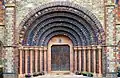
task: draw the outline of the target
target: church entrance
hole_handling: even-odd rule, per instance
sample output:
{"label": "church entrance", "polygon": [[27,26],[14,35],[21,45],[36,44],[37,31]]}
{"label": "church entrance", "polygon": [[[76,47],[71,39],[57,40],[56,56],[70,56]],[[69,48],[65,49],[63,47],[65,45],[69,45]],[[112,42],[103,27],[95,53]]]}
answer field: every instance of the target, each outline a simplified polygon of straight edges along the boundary
{"label": "church entrance", "polygon": [[67,45],[53,45],[51,48],[51,63],[52,71],[69,71],[70,69],[70,47]]}
{"label": "church entrance", "polygon": [[19,52],[19,58],[18,69],[20,74],[26,74],[30,73],[31,74],[39,72],[51,73],[58,72],[56,73],[62,72],[66,72],[73,73],[77,71],[84,72],[89,72],[102,74],[102,54],[103,50],[101,45],[103,45],[105,40],[104,35],[104,31],[100,23],[94,15],[90,12],[84,8],[78,5],[72,3],[66,2],[53,2],[55,3],[50,3],[46,5],[42,5],[29,14],[21,23],[21,28],[19,36],[19,45],[20,45],[18,50]]}
{"label": "church entrance", "polygon": [[52,38],[51,39],[48,44],[48,72],[51,73],[56,72],[54,73],[61,72],[63,73],[64,72],[69,72],[73,70],[73,46],[72,42],[67,36],[63,35],[57,35]]}

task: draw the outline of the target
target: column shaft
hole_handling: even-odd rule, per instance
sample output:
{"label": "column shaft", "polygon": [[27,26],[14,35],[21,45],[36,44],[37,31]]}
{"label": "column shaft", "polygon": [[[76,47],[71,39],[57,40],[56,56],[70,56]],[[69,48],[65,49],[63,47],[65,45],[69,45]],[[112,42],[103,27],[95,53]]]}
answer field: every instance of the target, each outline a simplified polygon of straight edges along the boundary
{"label": "column shaft", "polygon": [[46,68],[47,64],[46,66],[47,58],[46,60],[47,53],[46,55],[47,51],[47,49],[48,48],[44,47],[44,69],[45,73],[46,71],[47,66]]}
{"label": "column shaft", "polygon": [[95,49],[97,48],[93,47],[93,55],[94,59],[93,57],[94,61],[94,74],[96,74],[96,53]]}
{"label": "column shaft", "polygon": [[77,48],[78,47],[74,48],[75,52],[75,71],[77,71]]}
{"label": "column shaft", "polygon": [[48,73],[52,72],[51,71],[51,50],[50,52],[51,49],[49,47],[48,52]]}
{"label": "column shaft", "polygon": [[33,50],[31,48],[30,53],[30,73],[33,73]]}
{"label": "column shaft", "polygon": [[79,70],[81,73],[81,59],[82,61],[81,54],[81,48],[79,48]]}
{"label": "column shaft", "polygon": [[43,52],[41,51],[43,51],[41,47],[40,50],[40,71],[43,71]]}
{"label": "column shaft", "polygon": [[28,71],[28,69],[27,71],[28,67],[28,49],[25,49],[25,72],[27,75]]}
{"label": "column shaft", "polygon": [[83,51],[84,55],[84,71],[86,71],[86,47],[83,47],[84,53]]}
{"label": "column shaft", "polygon": [[38,72],[38,50],[39,49],[35,48],[35,72]]}
{"label": "column shaft", "polygon": [[101,49],[103,48],[99,47],[98,46],[99,58],[99,73],[101,76],[102,72],[102,65],[101,67],[102,63],[102,55],[101,51],[102,53]]}
{"label": "column shaft", "polygon": [[91,72],[91,50],[89,46],[88,48],[88,61],[89,59],[88,64],[88,69],[89,67],[88,71]]}
{"label": "column shaft", "polygon": [[73,55],[73,51],[71,49],[70,54],[70,72],[73,72],[73,63],[74,65],[73,61],[74,63],[73,58],[74,60]]}
{"label": "column shaft", "polygon": [[22,74],[22,49],[19,49],[20,53],[20,60],[19,58],[20,62],[20,74]]}

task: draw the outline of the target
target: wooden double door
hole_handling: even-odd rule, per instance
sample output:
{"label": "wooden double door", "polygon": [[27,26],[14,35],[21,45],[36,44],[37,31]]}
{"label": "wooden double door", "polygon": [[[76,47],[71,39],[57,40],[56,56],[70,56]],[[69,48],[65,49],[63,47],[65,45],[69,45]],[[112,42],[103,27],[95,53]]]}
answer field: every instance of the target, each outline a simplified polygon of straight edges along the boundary
{"label": "wooden double door", "polygon": [[51,46],[51,71],[70,71],[70,49],[69,45],[55,45]]}

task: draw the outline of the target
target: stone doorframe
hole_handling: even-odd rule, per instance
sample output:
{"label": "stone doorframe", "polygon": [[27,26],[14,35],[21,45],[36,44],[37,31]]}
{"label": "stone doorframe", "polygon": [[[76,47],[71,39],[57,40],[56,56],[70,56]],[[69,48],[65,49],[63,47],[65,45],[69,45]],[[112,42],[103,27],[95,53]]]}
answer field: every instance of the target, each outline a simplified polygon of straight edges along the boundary
{"label": "stone doorframe", "polygon": [[[52,45],[69,45],[70,49],[70,72],[73,72],[73,45],[71,40],[66,36],[62,35],[57,35],[59,36],[55,36],[52,38],[51,39],[49,42],[48,47],[48,73],[49,73],[53,72],[51,70],[51,49]],[[59,42],[59,40],[60,40],[60,41]]]}

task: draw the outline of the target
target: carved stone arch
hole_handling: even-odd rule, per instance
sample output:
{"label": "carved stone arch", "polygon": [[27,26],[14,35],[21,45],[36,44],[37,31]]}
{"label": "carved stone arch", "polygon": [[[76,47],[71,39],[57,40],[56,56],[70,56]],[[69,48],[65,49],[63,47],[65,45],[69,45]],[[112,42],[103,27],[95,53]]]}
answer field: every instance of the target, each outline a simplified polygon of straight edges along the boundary
{"label": "carved stone arch", "polygon": [[[81,39],[78,34],[77,33],[77,32],[72,31],[74,30],[63,28],[64,27],[59,27],[59,29],[56,28],[58,27],[53,27],[55,28],[51,28],[53,29],[48,32],[49,33],[44,33],[41,38],[42,39],[38,38],[41,39],[37,41],[40,41],[37,43],[42,43],[40,42],[44,43],[42,41],[43,39],[45,43],[45,39],[48,39],[46,37],[50,35],[51,34],[53,33],[51,32],[58,31],[64,31],[74,35],[74,36],[77,40],[77,44],[79,44],[77,46],[81,44],[84,45],[85,45],[83,39],[82,41],[82,37]],[[44,45],[44,44],[43,43],[43,45]],[[75,45],[74,44],[74,46],[75,46]]]}
{"label": "carved stone arch", "polygon": [[[89,32],[88,32],[86,33],[83,29],[82,32],[77,32],[80,34],[81,33],[85,33],[86,37],[86,38],[81,40],[85,40],[85,42],[80,43],[80,41],[76,42],[81,44],[77,44],[79,45],[82,44],[86,44],[87,40],[94,39],[93,42],[92,42],[86,45],[91,45],[91,44],[93,45],[102,44],[106,43],[103,41],[105,41],[104,34],[105,36],[104,31],[100,23],[97,18],[96,18],[94,14],[93,14],[88,10],[76,4],[75,4],[68,2],[52,2],[50,3],[44,4],[39,7],[35,9],[26,16],[21,23],[20,26],[22,26],[20,33],[20,37],[19,35],[20,41],[20,45],[30,45],[26,42],[29,42],[27,38],[31,38],[33,37],[34,38],[38,32],[33,31],[33,33],[30,32],[34,29],[35,29],[34,26],[37,27],[44,25],[42,26],[44,27],[46,22],[47,25],[48,24],[47,21],[48,19],[52,20],[51,22],[52,22],[56,21],[54,20],[53,21],[51,17],[47,19],[46,19],[46,18],[50,16],[52,16],[49,14],[57,12],[59,13],[64,12],[69,15],[71,13],[73,13],[73,18],[75,17],[74,21],[78,21],[77,20],[81,23],[79,25],[83,23],[78,20],[86,21],[85,22],[83,27],[87,27],[86,31],[88,30]],[[92,38],[87,38],[87,34],[87,33],[89,33],[90,31],[90,37]],[[53,14],[54,18],[57,18],[58,16]],[[41,39],[45,39],[47,38],[42,38],[40,39],[39,40],[39,41],[44,41]],[[70,22],[70,18],[66,17],[68,18],[67,22]],[[30,34],[31,33],[32,37],[27,34]],[[47,31],[46,29],[45,33],[46,32],[50,35]],[[80,39],[81,36],[79,34],[79,39]],[[39,18],[45,17],[44,16],[46,17],[42,19]],[[40,34],[46,34],[41,32]],[[42,23],[43,20],[45,21],[43,23],[43,24]],[[60,20],[63,20],[61,17]],[[41,29],[37,30],[39,31]],[[57,29],[58,31],[60,30],[58,29]],[[73,29],[74,31],[75,31],[75,29]],[[79,17],[81,18],[76,18]],[[77,24],[76,27],[78,26]],[[44,35],[47,36],[49,35]],[[57,21],[59,20],[55,20]],[[74,24],[73,22],[72,24]],[[72,32],[74,33],[76,32],[74,32]],[[43,42],[39,42],[41,43]],[[48,13],[48,16],[47,15]],[[72,18],[72,15],[71,16]]]}
{"label": "carved stone arch", "polygon": [[[46,37],[46,41],[43,41],[44,46],[48,46],[47,45],[51,39],[52,38],[55,36],[60,35],[65,35],[66,36],[72,41],[73,45],[77,46],[78,45],[77,41],[78,42],[76,38],[71,34],[65,31],[61,31],[55,32],[56,31],[52,32],[52,34]],[[81,45],[82,45],[82,44],[81,43]]]}
{"label": "carved stone arch", "polygon": [[[76,31],[78,30],[78,32],[81,32],[81,33],[78,33],[79,35],[82,34],[80,37],[84,36],[84,37],[86,37],[86,39],[90,39],[88,37],[92,36],[93,38],[96,38],[94,37],[94,33],[91,32],[89,32],[89,30],[88,30],[89,28],[85,28],[84,26],[80,26],[81,24],[77,23],[77,22],[69,19],[69,21],[66,21],[67,19],[65,18],[63,20],[56,20],[61,18],[55,18],[54,20],[51,21],[51,20],[50,21],[47,21],[45,23],[39,24],[36,29],[34,28],[34,30],[32,30],[32,32],[30,32],[31,33],[35,31],[39,32],[41,31],[44,30],[49,27],[50,28],[50,27],[54,27],[56,25],[56,26],[59,25],[59,26],[61,25],[65,27],[68,27]],[[95,39],[92,39],[91,41],[94,41],[95,42]],[[81,31],[83,30],[84,32]],[[85,34],[86,36],[84,36]],[[35,33],[32,33],[35,34]],[[88,40],[89,43],[89,40]],[[71,22],[73,22],[71,23]],[[75,23],[73,24],[73,23]],[[28,40],[30,40],[28,39]],[[65,26],[64,25],[65,25]],[[38,30],[38,31],[37,31]]]}

